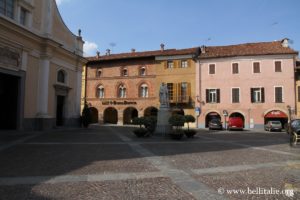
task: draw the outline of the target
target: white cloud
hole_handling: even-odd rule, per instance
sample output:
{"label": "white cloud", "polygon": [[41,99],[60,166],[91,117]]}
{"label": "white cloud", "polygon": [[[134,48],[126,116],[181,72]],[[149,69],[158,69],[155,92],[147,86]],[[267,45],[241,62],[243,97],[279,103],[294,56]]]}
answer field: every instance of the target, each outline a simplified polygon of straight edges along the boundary
{"label": "white cloud", "polygon": [[58,6],[65,2],[71,1],[69,0],[56,0],[56,2]]}
{"label": "white cloud", "polygon": [[83,48],[84,54],[84,56],[95,56],[98,49],[98,45],[97,44],[93,42],[85,41]]}

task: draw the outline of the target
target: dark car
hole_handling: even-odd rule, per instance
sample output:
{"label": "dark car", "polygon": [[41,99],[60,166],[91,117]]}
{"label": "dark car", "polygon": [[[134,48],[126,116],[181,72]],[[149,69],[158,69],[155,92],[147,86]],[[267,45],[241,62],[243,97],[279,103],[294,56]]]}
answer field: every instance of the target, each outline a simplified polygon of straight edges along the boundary
{"label": "dark car", "polygon": [[215,129],[220,130],[224,129],[223,128],[222,123],[219,119],[211,119],[213,120],[209,121],[209,125],[208,123],[209,130]]}
{"label": "dark car", "polygon": [[290,142],[296,144],[300,141],[300,119],[294,119],[293,121],[292,119],[288,126],[287,131],[288,129],[288,134],[292,134],[290,136]]}

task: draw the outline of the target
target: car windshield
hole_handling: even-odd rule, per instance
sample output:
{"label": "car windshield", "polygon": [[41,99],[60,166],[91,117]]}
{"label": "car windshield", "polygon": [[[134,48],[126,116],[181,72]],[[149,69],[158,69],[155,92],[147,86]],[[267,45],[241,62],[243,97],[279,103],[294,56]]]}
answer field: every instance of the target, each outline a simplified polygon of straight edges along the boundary
{"label": "car windshield", "polygon": [[300,127],[300,120],[296,120],[292,122],[291,125],[293,127]]}
{"label": "car windshield", "polygon": [[278,121],[272,121],[271,123],[276,125],[280,125],[282,123]]}
{"label": "car windshield", "polygon": [[212,119],[211,122],[214,123],[219,123],[221,121],[217,119]]}

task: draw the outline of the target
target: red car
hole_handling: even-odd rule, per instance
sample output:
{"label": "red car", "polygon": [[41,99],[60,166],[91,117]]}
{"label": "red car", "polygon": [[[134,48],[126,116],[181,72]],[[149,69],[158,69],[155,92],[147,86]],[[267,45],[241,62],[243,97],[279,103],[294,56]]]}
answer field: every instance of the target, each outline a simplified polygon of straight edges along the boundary
{"label": "red car", "polygon": [[243,130],[244,126],[244,122],[243,122],[242,118],[238,117],[231,117],[230,119],[229,117],[228,126],[228,130],[234,130],[232,129],[239,130]]}

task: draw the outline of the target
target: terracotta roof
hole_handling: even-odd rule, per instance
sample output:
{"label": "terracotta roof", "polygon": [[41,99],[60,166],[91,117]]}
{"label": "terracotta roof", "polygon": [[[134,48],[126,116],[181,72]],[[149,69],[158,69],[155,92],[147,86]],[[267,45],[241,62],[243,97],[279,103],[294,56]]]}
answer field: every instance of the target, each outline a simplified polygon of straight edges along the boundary
{"label": "terracotta roof", "polygon": [[249,43],[235,45],[223,46],[209,46],[205,47],[205,53],[202,52],[199,56],[201,58],[218,58],[225,57],[242,56],[246,56],[265,55],[286,54],[298,54],[298,52],[288,47],[283,47],[281,41],[276,41],[275,42],[271,42]]}
{"label": "terracotta roof", "polygon": [[193,54],[198,55],[200,51],[199,48],[195,47],[197,48],[181,49],[167,49],[162,51],[162,50],[151,51],[137,52],[123,53],[117,54],[103,55],[97,58],[97,56],[91,57],[87,57],[88,61],[91,62],[96,61],[115,60],[125,59],[140,58],[146,57],[163,56],[169,56],[180,55]]}

